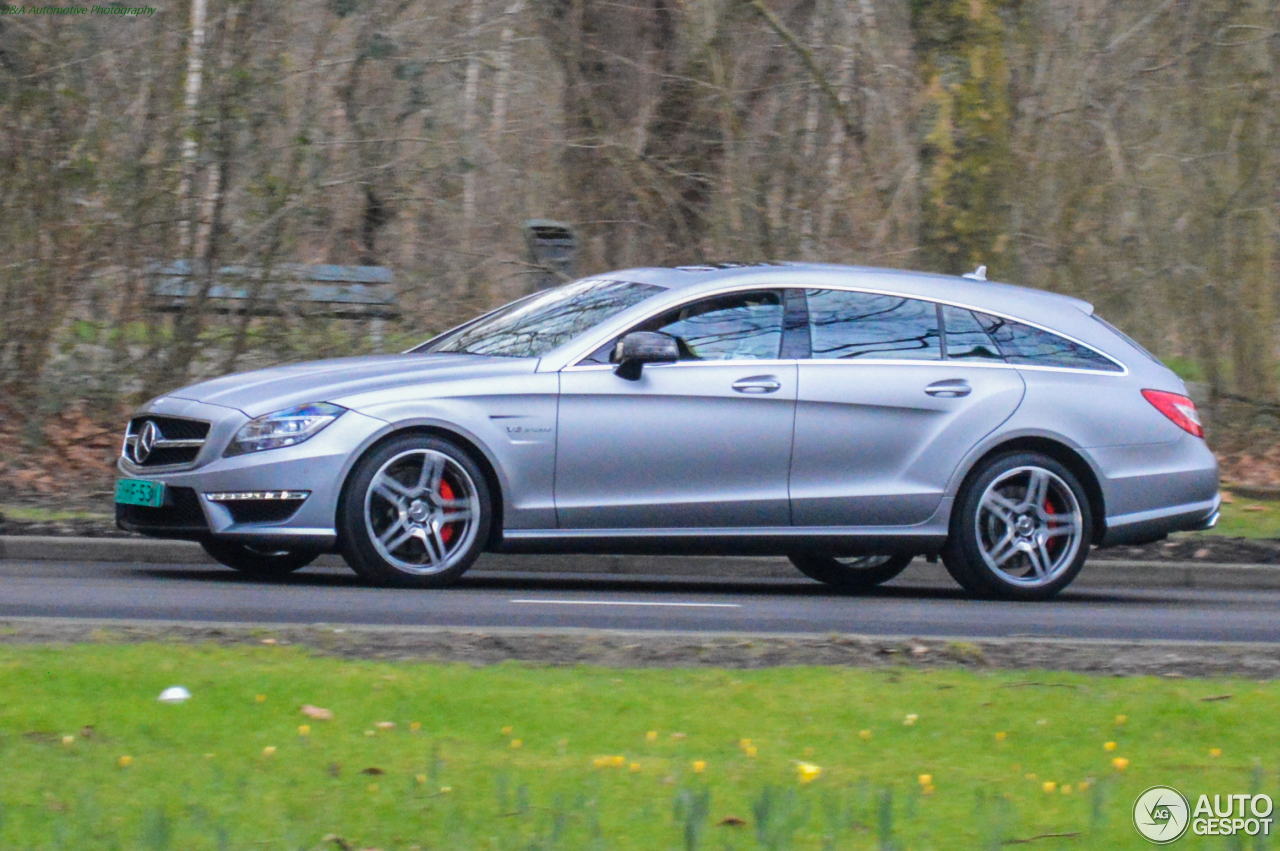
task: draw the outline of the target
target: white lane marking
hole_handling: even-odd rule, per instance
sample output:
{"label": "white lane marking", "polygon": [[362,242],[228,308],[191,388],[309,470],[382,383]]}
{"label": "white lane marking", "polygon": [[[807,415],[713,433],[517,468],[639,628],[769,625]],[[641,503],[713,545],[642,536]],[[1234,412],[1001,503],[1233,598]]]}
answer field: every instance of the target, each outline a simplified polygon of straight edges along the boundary
{"label": "white lane marking", "polygon": [[510,603],[519,604],[581,605],[622,606],[651,607],[691,607],[714,608],[740,608],[740,604],[706,603],[675,602],[621,601],[593,600],[565,600],[543,599],[511,599]]}

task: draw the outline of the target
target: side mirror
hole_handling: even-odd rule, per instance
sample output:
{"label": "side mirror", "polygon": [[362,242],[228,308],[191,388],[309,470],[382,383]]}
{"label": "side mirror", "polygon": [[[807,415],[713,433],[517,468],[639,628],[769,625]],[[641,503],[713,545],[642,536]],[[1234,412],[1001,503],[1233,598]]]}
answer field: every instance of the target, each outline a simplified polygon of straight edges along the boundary
{"label": "side mirror", "polygon": [[669,335],[657,332],[636,331],[625,335],[616,344],[612,360],[616,363],[615,374],[623,379],[635,381],[641,377],[643,365],[647,363],[673,363],[679,360],[679,351],[676,340]]}

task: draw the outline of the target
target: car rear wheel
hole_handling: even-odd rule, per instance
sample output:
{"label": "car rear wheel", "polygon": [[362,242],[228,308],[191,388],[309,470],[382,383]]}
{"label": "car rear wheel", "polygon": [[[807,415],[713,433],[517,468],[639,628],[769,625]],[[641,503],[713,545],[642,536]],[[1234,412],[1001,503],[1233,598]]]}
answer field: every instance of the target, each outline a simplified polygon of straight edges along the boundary
{"label": "car rear wheel", "polygon": [[285,576],[310,564],[319,556],[320,552],[309,550],[277,549],[269,547],[253,546],[235,542],[212,540],[201,542],[206,553],[222,564],[250,576],[268,578]]}
{"label": "car rear wheel", "polygon": [[392,440],[376,448],[358,462],[347,483],[339,510],[339,532],[344,557],[359,575],[380,584],[408,587],[442,587],[455,581],[475,562],[487,542],[491,520],[490,495],[483,473],[466,452],[446,440],[422,435],[411,435]]}
{"label": "car rear wheel", "polygon": [[952,513],[949,538],[942,554],[948,571],[965,589],[979,596],[1013,600],[1045,600],[1054,596],[1074,580],[1088,556],[1091,541],[1092,517],[1088,497],[1075,475],[1058,461],[1038,453],[1016,453],[993,458],[976,471],[964,488]]}
{"label": "car rear wheel", "polygon": [[792,563],[805,575],[847,593],[864,592],[896,577],[908,566],[913,559],[913,555],[879,555],[838,558],[824,555],[799,553],[788,556]]}

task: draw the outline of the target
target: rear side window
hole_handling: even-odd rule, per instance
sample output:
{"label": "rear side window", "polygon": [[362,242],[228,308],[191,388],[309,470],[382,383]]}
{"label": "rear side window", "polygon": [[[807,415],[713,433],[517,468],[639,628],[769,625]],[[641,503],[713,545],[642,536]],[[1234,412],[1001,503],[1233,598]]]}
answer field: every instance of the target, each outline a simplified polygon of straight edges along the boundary
{"label": "rear side window", "polygon": [[980,313],[973,313],[1009,363],[1023,365],[1057,367],[1119,372],[1123,369],[1112,360],[1089,348],[1047,331],[1011,320]]}
{"label": "rear side window", "polygon": [[936,306],[932,303],[908,298],[838,290],[807,290],[811,343],[811,357],[815,359],[911,359],[936,360],[941,358],[940,333]]}
{"label": "rear side window", "polygon": [[946,355],[948,360],[990,361],[1003,362],[1004,359],[997,345],[974,314],[969,310],[952,306],[942,306],[943,322],[946,334]]}

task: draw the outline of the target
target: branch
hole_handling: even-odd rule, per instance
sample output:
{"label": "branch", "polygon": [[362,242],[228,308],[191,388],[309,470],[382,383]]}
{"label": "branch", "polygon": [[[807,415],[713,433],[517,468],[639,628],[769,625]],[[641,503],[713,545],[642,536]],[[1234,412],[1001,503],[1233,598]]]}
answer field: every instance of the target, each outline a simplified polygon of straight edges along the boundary
{"label": "branch", "polygon": [[864,138],[863,130],[850,113],[847,104],[841,97],[819,66],[813,54],[772,10],[761,0],[745,0],[765,21],[774,32],[793,49],[828,100],[845,130],[854,139],[860,141]]}

